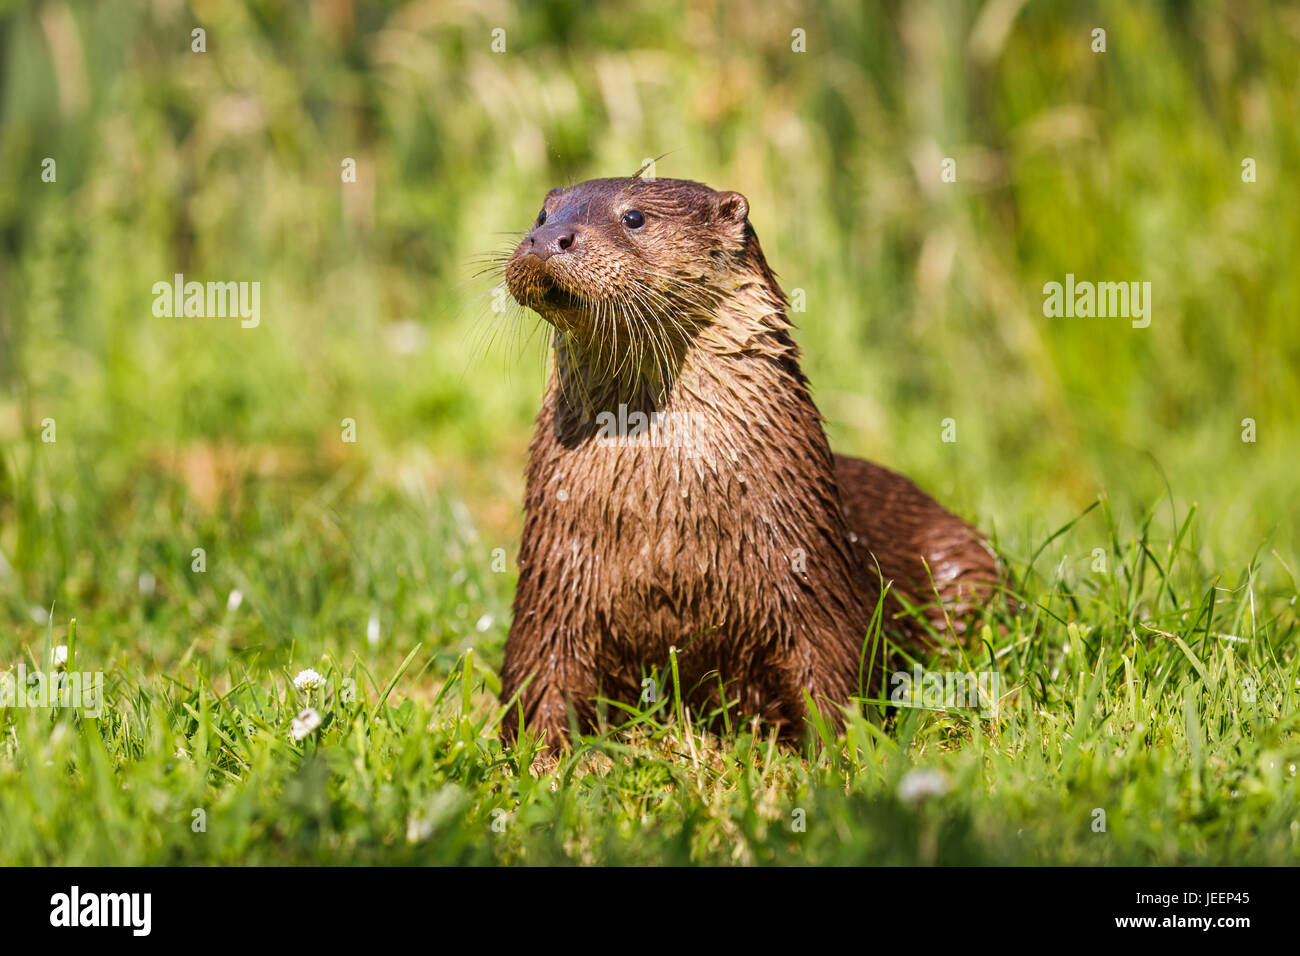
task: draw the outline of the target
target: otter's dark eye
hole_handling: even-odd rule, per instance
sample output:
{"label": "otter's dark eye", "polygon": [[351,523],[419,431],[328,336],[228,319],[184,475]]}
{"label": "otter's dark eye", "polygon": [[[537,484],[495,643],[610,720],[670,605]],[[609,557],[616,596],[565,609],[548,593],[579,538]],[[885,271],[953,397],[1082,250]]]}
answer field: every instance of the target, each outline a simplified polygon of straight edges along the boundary
{"label": "otter's dark eye", "polygon": [[544,225],[547,217],[546,210],[543,208],[539,213],[537,220],[537,225],[539,226]]}
{"label": "otter's dark eye", "polygon": [[622,215],[622,224],[629,229],[637,229],[644,225],[645,219],[643,213],[638,210],[629,210]]}

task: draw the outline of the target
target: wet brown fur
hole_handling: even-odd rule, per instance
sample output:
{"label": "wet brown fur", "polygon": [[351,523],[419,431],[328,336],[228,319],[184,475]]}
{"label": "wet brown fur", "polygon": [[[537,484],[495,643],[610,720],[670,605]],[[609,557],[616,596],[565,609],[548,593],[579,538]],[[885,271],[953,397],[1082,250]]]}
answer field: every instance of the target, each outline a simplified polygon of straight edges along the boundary
{"label": "wet brown fur", "polygon": [[[594,180],[547,194],[545,225],[534,225],[507,262],[505,278],[513,297],[554,325],[555,363],[529,452],[520,575],[502,674],[504,701],[519,692],[524,723],[558,745],[568,738],[570,707],[584,731],[597,723],[596,697],[635,703],[651,667],[663,667],[676,646],[682,685],[700,706],[724,697],[792,734],[803,727],[806,692],[823,704],[841,705],[862,688],[863,643],[885,579],[944,634],[962,634],[999,579],[997,562],[977,532],[900,475],[863,460],[832,454],[798,360],[783,293],[764,258],[743,197],[684,180]],[[690,416],[689,441],[609,436],[610,417],[636,423],[635,412]],[[886,628],[911,641],[924,641],[924,627],[886,602]],[[646,224],[630,229],[621,218],[634,208]],[[513,738],[518,716],[509,714],[503,728]]]}

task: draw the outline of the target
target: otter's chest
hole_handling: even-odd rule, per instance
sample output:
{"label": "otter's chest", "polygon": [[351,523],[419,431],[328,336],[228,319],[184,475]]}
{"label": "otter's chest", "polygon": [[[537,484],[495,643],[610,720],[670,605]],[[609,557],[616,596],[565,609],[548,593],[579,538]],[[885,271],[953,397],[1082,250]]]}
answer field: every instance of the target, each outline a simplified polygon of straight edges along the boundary
{"label": "otter's chest", "polygon": [[595,623],[613,636],[634,634],[641,647],[658,636],[666,645],[712,629],[763,626],[754,616],[790,583],[791,567],[799,568],[810,542],[806,518],[790,499],[800,489],[779,487],[779,476],[737,451],[730,455],[702,454],[687,445],[625,437],[559,449],[530,473],[525,549],[528,564],[585,607]]}

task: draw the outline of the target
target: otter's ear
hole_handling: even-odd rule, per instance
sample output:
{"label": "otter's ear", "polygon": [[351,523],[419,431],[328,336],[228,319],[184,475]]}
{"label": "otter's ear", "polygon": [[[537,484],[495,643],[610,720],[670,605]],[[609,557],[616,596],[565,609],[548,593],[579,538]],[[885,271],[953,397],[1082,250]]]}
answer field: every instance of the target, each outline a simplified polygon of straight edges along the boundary
{"label": "otter's ear", "polygon": [[747,199],[740,192],[728,191],[719,193],[716,198],[716,204],[717,214],[720,219],[741,223],[745,221],[748,215],[749,207]]}

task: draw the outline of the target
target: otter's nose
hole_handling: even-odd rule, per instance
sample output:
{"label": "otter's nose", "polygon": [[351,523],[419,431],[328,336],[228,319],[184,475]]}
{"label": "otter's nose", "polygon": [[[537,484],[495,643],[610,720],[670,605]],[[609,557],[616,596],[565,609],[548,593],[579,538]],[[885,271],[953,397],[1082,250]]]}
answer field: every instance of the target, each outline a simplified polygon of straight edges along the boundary
{"label": "otter's nose", "polygon": [[536,229],[528,237],[531,243],[529,251],[540,259],[545,260],[554,255],[569,252],[577,242],[577,231],[572,225],[557,224]]}

